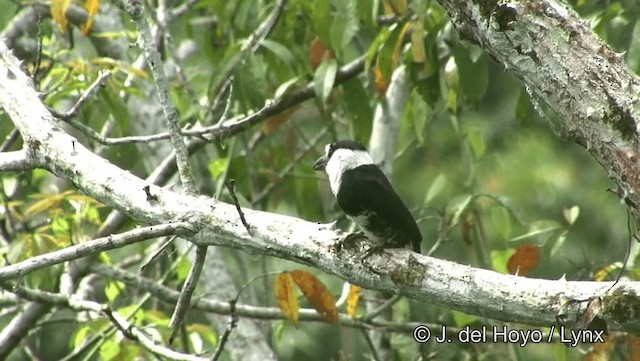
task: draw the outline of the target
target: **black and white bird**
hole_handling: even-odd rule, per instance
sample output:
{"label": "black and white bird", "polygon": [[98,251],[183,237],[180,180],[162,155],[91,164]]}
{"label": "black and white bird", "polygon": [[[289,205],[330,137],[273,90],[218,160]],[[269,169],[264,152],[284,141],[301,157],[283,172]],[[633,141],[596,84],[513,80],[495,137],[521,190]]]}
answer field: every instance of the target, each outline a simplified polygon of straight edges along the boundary
{"label": "black and white bird", "polygon": [[331,189],[336,198],[338,204],[348,217],[357,224],[364,234],[376,247],[385,248],[401,248],[411,245],[413,251],[420,253],[421,233],[412,215],[395,191],[387,178],[368,153],[363,145],[356,141],[350,140],[343,140],[326,145],[325,154],[316,161],[312,167],[316,170],[324,170],[328,175]]}

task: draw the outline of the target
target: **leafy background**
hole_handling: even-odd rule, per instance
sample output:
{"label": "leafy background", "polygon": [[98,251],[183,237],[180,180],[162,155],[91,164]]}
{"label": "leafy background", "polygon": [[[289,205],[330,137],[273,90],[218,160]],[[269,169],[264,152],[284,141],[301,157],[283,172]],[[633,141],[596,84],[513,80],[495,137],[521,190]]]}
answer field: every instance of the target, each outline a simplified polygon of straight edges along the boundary
{"label": "leafy background", "polygon": [[[172,78],[171,93],[184,125],[218,119],[224,112],[229,117],[257,110],[270,100],[312,81],[317,97],[239,135],[212,143],[191,158],[201,191],[229,202],[223,180],[233,178],[242,205],[325,223],[339,218],[341,228],[349,226],[331,197],[325,175],[313,172],[311,165],[328,141],[350,137],[368,143],[373,114],[393,70],[404,64],[409,74],[411,91],[406,114],[402,121],[392,182],[417,218],[424,237],[423,249],[429,249],[439,238],[443,241],[434,256],[506,273],[508,258],[523,244],[540,246],[539,264],[529,272],[528,277],[577,280],[614,280],[630,239],[626,210],[601,167],[578,145],[565,142],[553,133],[554,116],[541,104],[532,103],[520,81],[472,44],[459,40],[444,10],[434,1],[326,1],[290,0],[276,27],[255,51],[241,55],[240,48],[276,5],[274,1],[229,1],[203,0],[167,28],[171,36],[163,41],[163,55]],[[147,72],[135,69],[132,62],[138,55],[134,27],[125,13],[112,3],[102,2],[97,17],[112,17],[109,32],[86,36],[74,24],[62,32],[60,19],[44,18],[34,32],[22,37],[16,53],[24,58],[26,67],[34,73],[37,38],[42,38],[42,61],[36,79],[48,107],[63,112],[104,68],[115,70],[115,75],[75,119],[97,130],[111,123],[113,137],[158,132],[165,124],[148,90],[152,81]],[[2,173],[3,216],[24,225],[0,251],[11,262],[89,239],[110,210],[73,191],[72,187],[39,170],[26,173]],[[321,323],[300,323],[296,328],[284,320],[264,323],[274,348],[282,360],[366,359],[368,348],[360,331]],[[437,353],[436,359],[497,359],[548,360],[551,351],[556,359],[587,359],[605,354],[623,360],[630,352],[624,337],[614,337],[606,351],[541,344],[522,348],[512,345],[416,344],[408,334],[394,334],[393,343],[397,359],[412,359],[421,348],[422,354]],[[640,71],[640,5],[635,1],[583,1],[571,1],[571,5],[635,72]],[[59,311],[29,336],[49,355],[60,359],[92,335],[103,333],[106,320],[83,323],[67,311]],[[100,146],[70,127],[69,131],[121,167],[145,177],[167,149],[165,144]],[[402,300],[394,306],[393,320],[438,323],[455,326],[501,323],[411,300]],[[231,250],[223,250],[238,285],[257,275],[301,267],[278,259]],[[81,355],[88,358],[125,359],[145,355],[143,350],[110,334],[93,350]],[[113,280],[102,280],[103,298],[122,309],[135,309],[140,292]],[[175,255],[149,274],[177,288],[188,272],[190,262]],[[148,301],[137,310],[137,322],[166,328],[171,307]],[[331,90],[331,72],[364,54],[368,60],[362,75]],[[206,106],[238,56],[243,58],[233,75],[230,100],[212,113]],[[198,322],[200,314],[191,312],[187,328],[211,350],[220,331]],[[62,267],[35,272],[24,280],[30,286],[54,291]],[[248,290],[259,305],[275,305],[270,278],[252,283]],[[135,252],[143,253],[149,243],[103,254],[99,261],[111,264]],[[26,2],[11,1],[0,14],[0,28],[6,29]],[[6,114],[0,114],[0,140],[9,135],[13,127]],[[315,272],[338,295],[342,280]],[[91,41],[101,37],[120,46],[107,51]],[[636,279],[637,270],[634,252],[624,276]],[[2,313],[0,326],[9,322],[11,313]],[[11,359],[28,359],[27,354],[15,352]]]}

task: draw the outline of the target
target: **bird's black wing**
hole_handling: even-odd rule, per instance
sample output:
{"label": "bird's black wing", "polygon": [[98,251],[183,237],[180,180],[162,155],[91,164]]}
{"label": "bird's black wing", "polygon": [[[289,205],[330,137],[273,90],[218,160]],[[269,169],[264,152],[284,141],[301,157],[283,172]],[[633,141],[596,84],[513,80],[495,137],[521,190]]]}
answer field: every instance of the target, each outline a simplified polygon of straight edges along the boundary
{"label": "bird's black wing", "polygon": [[355,216],[359,215],[366,211],[370,211],[374,213],[391,227],[404,233],[412,244],[413,250],[420,253],[420,245],[422,238],[420,231],[412,215],[395,191],[384,173],[375,165],[363,165],[344,172],[337,198],[339,205],[348,215]]}

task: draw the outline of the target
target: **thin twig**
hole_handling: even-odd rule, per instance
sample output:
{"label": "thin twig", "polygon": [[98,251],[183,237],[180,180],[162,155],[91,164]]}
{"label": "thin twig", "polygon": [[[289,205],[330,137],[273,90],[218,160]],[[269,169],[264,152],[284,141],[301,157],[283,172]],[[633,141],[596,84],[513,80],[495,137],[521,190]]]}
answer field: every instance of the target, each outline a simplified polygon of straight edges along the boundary
{"label": "thin twig", "polygon": [[183,222],[171,223],[139,228],[118,234],[96,239],[55,251],[32,257],[23,261],[8,266],[0,267],[0,281],[15,278],[22,277],[34,271],[60,263],[77,259],[111,249],[119,248],[148,239],[174,234],[187,230],[188,224]]}
{"label": "thin twig", "polygon": [[177,237],[178,236],[174,236],[170,237],[158,247],[158,249],[152,254],[150,258],[139,267],[140,272],[144,272],[146,269],[148,267],[156,261],[159,257],[166,249]]}
{"label": "thin twig", "polygon": [[176,154],[176,161],[179,177],[186,194],[198,194],[190,167],[187,148],[181,134],[181,130],[178,125],[178,116],[177,111],[171,100],[169,93],[169,82],[164,71],[164,66],[153,36],[140,2],[129,0],[125,1],[125,8],[133,20],[139,32],[138,45],[144,53],[148,64],[155,81],[153,82],[156,88],[159,103],[166,119],[169,135]]}
{"label": "thin twig", "polygon": [[262,201],[266,196],[272,192],[275,187],[281,183],[283,179],[287,176],[300,161],[308,155],[308,154],[317,144],[328,132],[329,128],[325,127],[322,131],[317,134],[310,142],[309,147],[299,152],[278,174],[275,180],[271,182],[260,191],[251,202],[254,206]]}
{"label": "thin twig", "polygon": [[[105,83],[112,75],[112,71],[101,71],[98,76],[96,80],[87,88],[77,101],[68,111],[64,113],[60,113],[50,110],[55,117],[64,121],[68,122],[72,119],[75,118],[82,106],[86,103],[94,96],[97,91],[103,87]],[[75,124],[71,124],[75,126]]]}
{"label": "thin twig", "polygon": [[377,316],[396,303],[403,297],[399,295],[394,295],[394,296],[385,301],[385,302],[370,312],[365,315],[362,319],[364,322],[368,322],[372,320]]}
{"label": "thin twig", "polygon": [[[272,30],[277,22],[283,11],[286,0],[278,0],[274,10],[264,22],[260,24],[256,30],[251,34],[248,40],[244,43],[239,52],[235,54],[233,59],[222,73],[220,80],[213,88],[213,100],[209,109],[216,109],[217,105],[231,83],[238,67],[242,64],[248,54],[256,49],[260,42],[265,39]],[[211,119],[206,119],[205,124],[210,124]],[[210,111],[209,116],[213,115]]]}
{"label": "thin twig", "polygon": [[[315,96],[314,84],[310,82],[280,98],[267,100],[261,109],[249,115],[241,115],[212,126],[181,130],[180,135],[198,138],[193,141],[205,143],[202,137],[206,136],[210,140],[222,140],[235,135],[276,115]],[[106,137],[83,124],[77,128],[93,140],[104,145],[119,145],[137,143],[144,143],[170,139],[170,134],[166,132],[149,135],[118,137],[114,138]],[[366,58],[361,57],[341,67],[337,73],[334,85],[339,85],[353,78],[363,71]]]}
{"label": "thin twig", "polygon": [[188,309],[189,309],[192,296],[203,268],[207,250],[207,246],[198,246],[195,250],[195,255],[193,264],[181,290],[178,300],[170,321],[170,327],[172,330],[168,341],[168,345],[172,343]]}
{"label": "thin twig", "polygon": [[247,221],[243,212],[239,204],[239,202],[235,192],[235,180],[233,179],[228,179],[225,183],[234,203],[236,209],[239,215],[241,221],[244,226],[249,234],[251,235],[251,230],[250,225]]}
{"label": "thin twig", "polygon": [[236,315],[235,308],[237,299],[236,299],[229,302],[230,310],[230,314],[228,323],[224,333],[220,338],[212,359],[212,361],[216,361],[219,359],[231,333],[236,327],[238,322],[238,316]]}

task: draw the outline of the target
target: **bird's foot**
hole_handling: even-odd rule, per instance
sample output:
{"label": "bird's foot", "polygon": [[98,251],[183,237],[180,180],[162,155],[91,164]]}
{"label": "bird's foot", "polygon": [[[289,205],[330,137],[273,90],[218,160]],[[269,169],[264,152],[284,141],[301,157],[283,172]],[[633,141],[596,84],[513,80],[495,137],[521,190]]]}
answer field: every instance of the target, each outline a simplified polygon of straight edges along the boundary
{"label": "bird's foot", "polygon": [[387,247],[384,246],[386,245],[377,245],[368,249],[365,253],[361,260],[363,263],[367,263],[365,261],[371,256],[375,254],[379,254],[384,251]]}
{"label": "bird's foot", "polygon": [[334,248],[336,252],[340,252],[343,248],[350,248],[354,246],[354,242],[359,239],[366,239],[366,237],[363,232],[354,232],[356,233],[351,233],[346,236],[338,241],[334,246]]}

